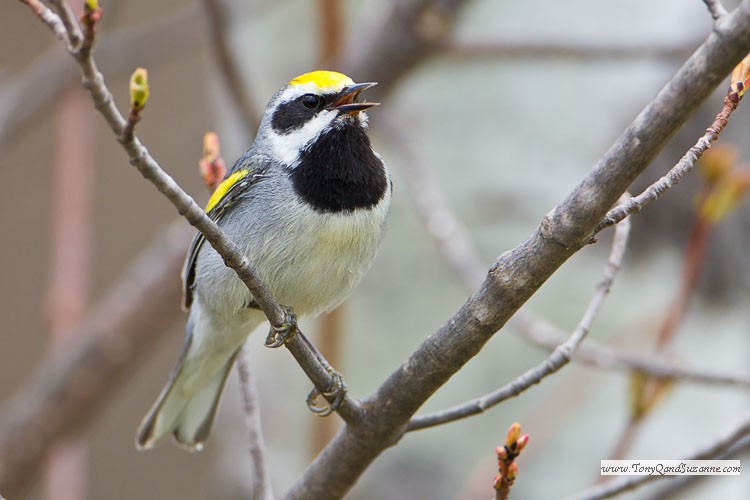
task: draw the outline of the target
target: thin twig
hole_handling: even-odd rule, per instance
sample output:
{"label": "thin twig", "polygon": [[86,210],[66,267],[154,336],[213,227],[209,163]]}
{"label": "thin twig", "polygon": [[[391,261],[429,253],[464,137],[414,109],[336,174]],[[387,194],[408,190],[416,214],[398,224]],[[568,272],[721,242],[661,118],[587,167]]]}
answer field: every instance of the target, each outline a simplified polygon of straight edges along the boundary
{"label": "thin twig", "polygon": [[60,17],[56,14],[39,0],[20,0],[29,6],[37,17],[50,29],[59,40],[65,44],[69,51],[73,50],[64,25]]}
{"label": "thin twig", "polygon": [[[685,455],[684,460],[708,460],[724,453],[740,440],[750,434],[750,413],[746,413],[741,419],[734,423],[699,449]],[[643,476],[627,476],[618,478],[603,484],[589,488],[569,498],[569,500],[596,500],[611,497],[626,491],[634,489],[646,483],[658,479],[677,478],[681,476],[645,475]]]}
{"label": "thin twig", "polygon": [[262,500],[273,500],[273,494],[271,486],[270,475],[266,459],[266,451],[263,437],[257,384],[253,375],[247,351],[247,344],[241,350],[237,359],[237,369],[240,381],[246,425],[248,430],[250,447],[249,451],[252,464],[252,477],[253,499]]}
{"label": "thin twig", "polygon": [[601,282],[597,285],[595,293],[578,326],[567,340],[556,347],[554,352],[543,362],[492,393],[451,408],[426,415],[414,417],[407,426],[407,432],[443,424],[481,413],[505,400],[517,395],[554,373],[570,362],[573,354],[588,333],[595,319],[619,269],[626,249],[630,226],[630,221],[626,219],[616,226],[610,253]]}
{"label": "thin twig", "polygon": [[83,35],[77,19],[71,8],[65,0],[49,0],[51,5],[53,6],[61,20],[67,34],[69,51],[70,49],[74,52],[79,50],[83,39]]}
{"label": "thin twig", "polygon": [[714,21],[718,21],[722,17],[727,14],[726,9],[722,5],[720,0],[703,0]]}
{"label": "thin twig", "polygon": [[[706,384],[725,385],[731,385],[745,388],[750,386],[750,379],[745,377],[731,376],[700,372],[695,370],[683,368],[657,359],[641,357],[622,353],[612,348],[587,341],[585,345],[581,345],[574,354],[573,361],[580,362],[595,367],[609,370],[616,369],[635,371],[665,379]],[[513,325],[523,332],[525,336],[538,345],[553,349],[565,339],[564,335],[554,326],[542,320],[532,318],[527,315],[519,313],[514,319]]]}
{"label": "thin twig", "polygon": [[638,212],[650,203],[658,199],[669,189],[679,183],[682,178],[695,167],[697,162],[703,154],[718,137],[727,124],[730,116],[737,107],[739,101],[728,96],[725,98],[723,107],[703,136],[699,138],[695,145],[689,149],[676,165],[670,169],[668,173],[651,185],[642,193],[617,206],[609,211],[595,229],[593,234],[596,234],[605,228],[617,223],[626,217]]}

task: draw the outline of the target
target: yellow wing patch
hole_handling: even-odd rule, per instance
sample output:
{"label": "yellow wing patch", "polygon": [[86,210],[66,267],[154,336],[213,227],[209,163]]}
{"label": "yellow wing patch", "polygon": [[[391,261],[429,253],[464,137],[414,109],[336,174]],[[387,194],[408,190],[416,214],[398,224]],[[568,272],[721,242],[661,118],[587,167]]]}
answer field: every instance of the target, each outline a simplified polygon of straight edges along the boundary
{"label": "yellow wing patch", "polygon": [[355,84],[353,80],[347,76],[341,73],[330,71],[319,70],[300,75],[290,81],[289,85],[302,85],[312,83],[323,91],[338,91],[349,85]]}
{"label": "yellow wing patch", "polygon": [[248,175],[248,170],[242,169],[231,174],[219,184],[212,194],[205,208],[206,213],[210,211],[219,203],[229,190],[241,179]]}

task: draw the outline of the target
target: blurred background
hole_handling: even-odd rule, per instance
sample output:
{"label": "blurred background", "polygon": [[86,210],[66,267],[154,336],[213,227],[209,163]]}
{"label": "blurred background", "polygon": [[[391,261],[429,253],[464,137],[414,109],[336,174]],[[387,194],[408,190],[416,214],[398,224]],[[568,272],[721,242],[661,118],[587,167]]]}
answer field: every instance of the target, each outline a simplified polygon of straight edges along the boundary
{"label": "blurred background", "polygon": [[[152,95],[136,132],[162,166],[202,204],[209,196],[196,170],[204,132],[217,131],[228,164],[251,145],[255,124],[269,97],[292,77],[322,66],[347,72],[356,81],[381,81],[369,97],[383,101],[370,115],[373,142],[393,171],[395,189],[390,229],[371,272],[338,314],[322,322],[304,318],[301,326],[325,349],[355,398],[368,395],[468,298],[469,288],[499,254],[522,242],[577,183],[711,30],[712,20],[701,0],[448,1],[224,0],[150,2],[106,2],[95,54],[119,108],[127,108],[127,80],[137,66],[148,67]],[[163,385],[181,347],[185,315],[179,311],[179,266],[192,233],[167,201],[128,164],[127,157],[78,84],[77,67],[45,27],[20,1],[0,4],[0,316],[0,493],[9,498],[248,498],[249,456],[236,376],[231,377],[213,434],[203,453],[188,454],[167,443],[147,453],[134,450],[135,427]],[[520,460],[514,498],[560,498],[598,481],[599,460],[615,456],[646,459],[679,458],[706,442],[750,407],[750,209],[746,200],[716,223],[707,224],[696,215],[707,186],[700,173],[695,173],[636,218],[625,264],[587,342],[699,372],[735,377],[735,383],[652,383],[659,396],[633,404],[633,374],[574,363],[521,395],[477,417],[409,434],[374,463],[347,498],[462,499],[490,497],[496,448],[514,420],[532,437]],[[274,488],[280,496],[299,476],[339,420],[316,418],[304,405],[311,384],[287,352],[263,348],[263,334],[249,340]],[[549,352],[509,325],[421,409],[431,412],[485,394],[542,361]],[[603,269],[611,237],[606,231],[599,242],[576,254],[524,308],[568,333],[578,323]],[[748,498],[750,483],[742,477],[712,477],[675,487],[656,483],[623,498]],[[722,85],[632,189],[638,192],[669,169],[710,125],[727,89]],[[750,116],[743,104],[718,142],[738,148],[731,168],[748,169]],[[687,310],[659,341],[659,331],[682,294]],[[36,458],[52,441],[56,465],[33,473]],[[72,430],[73,439],[53,440],[59,429]],[[445,253],[464,264],[462,273],[449,263]],[[747,441],[735,457],[750,459]],[[338,329],[345,333],[319,337],[316,332]],[[104,341],[84,343],[81,332]],[[18,426],[33,414],[32,425]]]}

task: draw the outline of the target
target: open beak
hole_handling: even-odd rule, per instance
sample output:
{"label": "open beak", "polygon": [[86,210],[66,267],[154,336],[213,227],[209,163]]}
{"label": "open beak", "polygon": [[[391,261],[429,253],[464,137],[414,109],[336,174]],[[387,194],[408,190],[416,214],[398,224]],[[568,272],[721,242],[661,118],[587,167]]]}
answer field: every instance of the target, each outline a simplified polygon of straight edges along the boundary
{"label": "open beak", "polygon": [[354,114],[372,107],[379,105],[379,103],[371,102],[354,102],[359,93],[376,85],[376,82],[366,82],[352,85],[344,88],[336,97],[332,103],[328,107],[328,109],[335,109],[342,113],[350,114]]}

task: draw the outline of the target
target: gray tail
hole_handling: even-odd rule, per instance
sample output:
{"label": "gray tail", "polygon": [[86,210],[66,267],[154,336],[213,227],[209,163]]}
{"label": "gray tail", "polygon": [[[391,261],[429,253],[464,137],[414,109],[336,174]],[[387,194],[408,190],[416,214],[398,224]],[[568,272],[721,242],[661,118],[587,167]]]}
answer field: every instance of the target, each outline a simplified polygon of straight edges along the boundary
{"label": "gray tail", "polygon": [[[172,372],[166,385],[157,400],[142,421],[137,432],[136,447],[141,450],[150,449],[163,437],[172,433],[179,444],[187,449],[193,451],[202,449],[202,445],[209,435],[225,383],[239,351],[239,347],[216,372],[206,374],[196,373],[196,369],[205,372],[201,367],[195,367],[194,358],[190,352],[193,336],[188,333],[177,363]],[[205,378],[205,383],[194,381]],[[192,332],[190,323],[187,332]]]}

